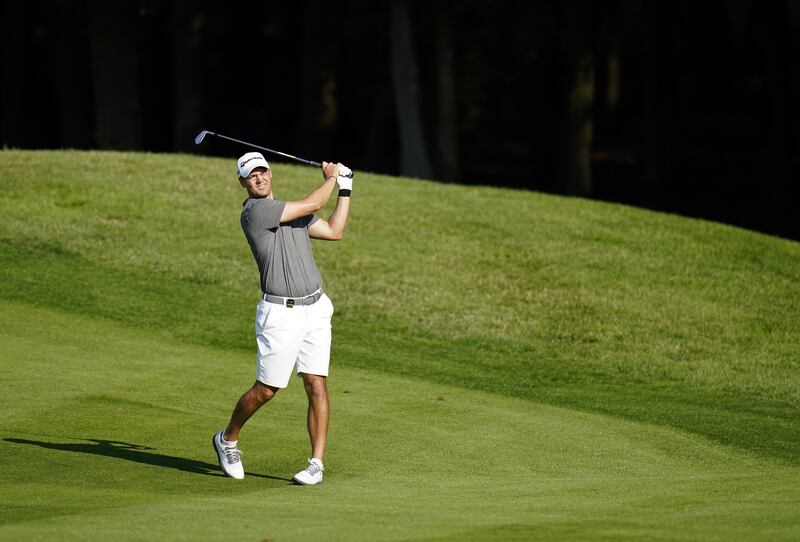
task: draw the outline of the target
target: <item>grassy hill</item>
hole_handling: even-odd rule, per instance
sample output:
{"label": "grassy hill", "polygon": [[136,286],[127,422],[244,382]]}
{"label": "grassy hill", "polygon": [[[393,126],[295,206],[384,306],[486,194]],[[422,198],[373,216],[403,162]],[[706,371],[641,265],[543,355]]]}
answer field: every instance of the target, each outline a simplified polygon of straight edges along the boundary
{"label": "grassy hill", "polygon": [[[325,485],[310,490],[287,485],[307,453],[302,392],[297,382],[253,419],[241,438],[248,478],[241,484],[219,477],[208,440],[225,422],[235,399],[253,379],[252,319],[258,292],[257,270],[237,222],[243,194],[235,180],[233,160],[127,153],[2,151],[0,155],[0,368],[5,376],[0,423],[0,536],[4,539],[301,539],[444,540],[617,539],[797,539],[800,529],[800,244],[720,225],[596,202],[494,188],[457,186],[357,173],[350,224],[343,243],[314,243],[316,259],[335,305],[332,436]],[[288,199],[306,194],[319,180],[311,168],[275,164],[275,193]]]}

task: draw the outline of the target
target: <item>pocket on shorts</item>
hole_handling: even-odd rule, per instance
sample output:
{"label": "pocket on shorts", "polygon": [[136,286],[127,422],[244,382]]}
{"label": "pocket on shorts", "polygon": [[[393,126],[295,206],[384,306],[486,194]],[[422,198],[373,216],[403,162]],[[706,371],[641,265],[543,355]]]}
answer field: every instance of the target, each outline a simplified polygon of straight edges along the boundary
{"label": "pocket on shorts", "polygon": [[256,332],[257,334],[266,327],[267,321],[269,317],[271,310],[271,305],[264,301],[260,301],[257,307],[256,320]]}
{"label": "pocket on shorts", "polygon": [[327,314],[329,318],[333,315],[334,311],[334,307],[332,301],[327,294],[323,294],[323,298],[327,303]]}

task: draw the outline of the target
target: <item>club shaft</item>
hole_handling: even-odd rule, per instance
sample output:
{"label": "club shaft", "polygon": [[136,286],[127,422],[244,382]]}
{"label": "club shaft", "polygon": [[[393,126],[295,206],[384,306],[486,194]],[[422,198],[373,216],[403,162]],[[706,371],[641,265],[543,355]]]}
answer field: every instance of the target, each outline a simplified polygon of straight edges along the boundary
{"label": "club shaft", "polygon": [[313,161],[308,160],[285,153],[247,142],[213,132],[207,132],[208,135],[211,135],[245,145],[274,154],[288,158],[314,167],[321,167],[321,164]]}

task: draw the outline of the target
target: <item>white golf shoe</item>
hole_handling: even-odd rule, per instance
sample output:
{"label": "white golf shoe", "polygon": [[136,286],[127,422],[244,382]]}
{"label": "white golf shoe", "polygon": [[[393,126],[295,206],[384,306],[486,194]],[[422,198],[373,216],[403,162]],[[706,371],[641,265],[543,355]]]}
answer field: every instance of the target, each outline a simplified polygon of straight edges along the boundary
{"label": "white golf shoe", "polygon": [[299,484],[308,486],[309,485],[315,485],[321,483],[323,479],[324,466],[318,459],[309,459],[309,466],[303,470],[294,475],[293,480]]}
{"label": "white golf shoe", "polygon": [[217,454],[220,467],[224,471],[227,476],[237,479],[243,479],[245,474],[241,460],[241,451],[234,445],[226,445],[222,442],[223,430],[212,437],[212,442],[214,449]]}

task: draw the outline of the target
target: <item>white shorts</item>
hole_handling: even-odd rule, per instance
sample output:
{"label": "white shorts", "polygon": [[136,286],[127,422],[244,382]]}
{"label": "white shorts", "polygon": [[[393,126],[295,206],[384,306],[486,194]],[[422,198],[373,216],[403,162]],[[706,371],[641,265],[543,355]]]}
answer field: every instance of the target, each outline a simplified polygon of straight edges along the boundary
{"label": "white shorts", "polygon": [[296,305],[290,308],[279,304],[260,301],[257,307],[255,326],[258,349],[256,379],[262,383],[279,388],[287,388],[295,363],[297,367],[297,374],[304,373],[316,375],[327,376],[330,362],[331,332],[331,319],[334,309],[331,300],[323,293],[319,300],[311,305]]}

